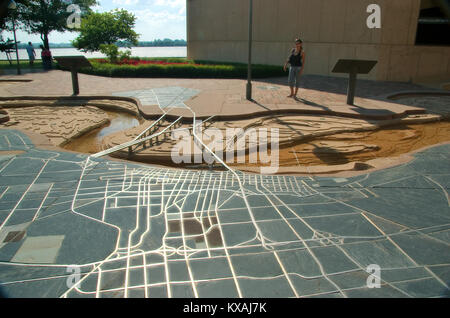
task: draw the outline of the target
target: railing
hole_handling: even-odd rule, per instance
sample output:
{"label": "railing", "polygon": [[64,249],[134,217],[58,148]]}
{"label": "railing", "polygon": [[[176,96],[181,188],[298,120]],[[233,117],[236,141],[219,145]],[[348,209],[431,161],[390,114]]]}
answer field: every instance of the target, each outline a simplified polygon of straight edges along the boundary
{"label": "railing", "polygon": [[[182,130],[186,130],[193,131],[194,125],[188,128],[180,128],[182,125],[181,121],[183,117],[180,117],[168,126],[158,133],[154,133],[161,127],[161,123],[165,116],[163,115],[149,127],[144,130],[144,131],[131,141],[118,145],[106,150],[94,154],[90,157],[97,158],[128,148],[129,155],[131,155],[140,147],[143,149],[147,149],[147,142],[150,147],[166,140],[169,134],[174,131]],[[203,128],[206,129],[206,123],[210,121],[216,116],[211,116],[204,121],[195,124],[195,128],[203,124]]]}
{"label": "railing", "polygon": [[161,123],[165,117],[167,115],[165,114],[158,119],[150,126],[146,129],[133,140],[137,140],[147,136],[149,136],[153,134],[161,127]]}
{"label": "railing", "polygon": [[[163,135],[163,141],[167,140],[167,136],[171,131],[188,129],[190,132],[192,129],[192,127],[181,129],[176,129],[182,126],[181,121],[182,117],[179,117],[176,121],[171,124],[158,134],[154,134],[161,126],[161,122],[165,115],[160,118],[153,124],[134,139],[133,141],[142,140],[142,143],[136,144],[134,150],[132,145],[129,147],[128,151],[130,155],[141,145],[143,149],[147,149],[147,139],[149,143],[149,147],[152,147],[154,144],[159,143],[159,136]],[[198,125],[203,124],[203,128],[206,129],[206,124],[216,116],[211,116],[200,123],[195,125],[196,128]],[[149,136],[152,136],[153,138],[148,139]]]}
{"label": "railing", "polygon": [[[178,127],[181,127],[182,123],[181,122],[182,117],[180,117],[164,129],[159,133],[154,134],[160,127],[160,125],[155,126],[154,124],[148,128],[133,140],[138,143],[132,145],[128,147],[128,153],[131,155],[138,147],[142,146],[143,149],[147,149],[147,141],[149,142],[149,146],[152,147],[155,143],[159,143],[159,137],[163,135],[163,141],[167,139],[167,134],[169,133]],[[160,118],[158,122],[162,119]],[[149,136],[145,135],[149,134]],[[134,148],[133,150],[133,146],[135,146]]]}
{"label": "railing", "polygon": [[[203,128],[206,129],[206,123],[210,121],[216,117],[216,115],[214,115],[207,118],[207,119],[203,121],[199,121],[199,123],[194,126],[197,127],[202,124],[203,124]],[[190,127],[186,129],[192,130],[193,127]]]}
{"label": "railing", "polygon": [[[151,147],[153,144],[153,139],[156,139],[156,142],[159,142],[159,136],[163,135],[166,140],[168,131],[171,130],[177,125],[181,126],[181,121],[182,117],[179,117],[176,121],[172,123],[162,131],[158,133],[147,136],[146,135],[151,131],[155,132],[160,126],[161,121],[165,115],[160,118],[142,133],[132,140],[128,142],[118,145],[106,150],[99,152],[95,154],[91,155],[91,157],[96,158],[104,156],[127,148],[130,155],[134,151],[141,145],[146,149],[146,142],[149,141]],[[133,146],[137,146],[134,148],[133,150]],[[155,131],[155,127],[157,127]]]}

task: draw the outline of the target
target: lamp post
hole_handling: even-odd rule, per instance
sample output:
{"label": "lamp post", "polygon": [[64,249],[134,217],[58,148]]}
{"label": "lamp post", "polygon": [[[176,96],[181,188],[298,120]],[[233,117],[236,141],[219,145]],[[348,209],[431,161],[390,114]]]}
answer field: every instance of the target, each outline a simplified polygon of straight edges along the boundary
{"label": "lamp post", "polygon": [[249,0],[249,32],[248,53],[248,74],[246,92],[246,96],[247,100],[252,100],[252,86],[251,82],[252,78],[252,71],[251,67],[252,59],[252,32],[253,4],[253,0]]}
{"label": "lamp post", "polygon": [[16,37],[16,33],[15,20],[16,20],[15,11],[17,8],[16,3],[12,0],[9,2],[8,9],[9,9],[14,11],[13,16],[13,22],[12,20],[13,26],[13,30],[15,46],[16,53],[17,67],[17,74],[20,75],[21,75],[20,63],[19,59],[17,41]]}

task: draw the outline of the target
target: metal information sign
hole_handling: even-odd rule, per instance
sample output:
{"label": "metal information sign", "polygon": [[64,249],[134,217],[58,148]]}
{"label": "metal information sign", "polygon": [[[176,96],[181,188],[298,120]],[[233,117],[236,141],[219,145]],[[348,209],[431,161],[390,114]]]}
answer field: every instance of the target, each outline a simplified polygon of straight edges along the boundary
{"label": "metal information sign", "polygon": [[336,64],[332,72],[335,73],[349,73],[349,82],[347,94],[347,105],[354,105],[354,100],[356,85],[357,74],[367,74],[371,71],[378,61],[368,60],[360,60],[340,59]]}
{"label": "metal information sign", "polygon": [[54,57],[54,58],[58,63],[61,67],[70,69],[72,77],[73,95],[77,95],[79,94],[78,71],[80,68],[87,67],[92,67],[92,66],[88,60],[83,56],[60,56],[58,57]]}

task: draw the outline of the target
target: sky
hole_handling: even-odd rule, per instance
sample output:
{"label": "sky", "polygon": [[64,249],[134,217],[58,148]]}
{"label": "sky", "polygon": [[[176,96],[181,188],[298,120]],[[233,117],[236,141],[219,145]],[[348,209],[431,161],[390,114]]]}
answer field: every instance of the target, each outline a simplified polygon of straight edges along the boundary
{"label": "sky", "polygon": [[[98,0],[99,5],[92,7],[93,11],[102,12],[106,12],[118,8],[122,8],[134,14],[136,17],[135,31],[140,34],[139,41],[149,41],[166,38],[173,39],[186,39],[186,0]],[[50,43],[68,43],[77,37],[78,32],[67,32],[63,33],[53,32],[49,36]],[[22,31],[17,31],[17,40],[23,43],[30,41],[34,43],[41,42],[39,35],[31,35]],[[12,33],[3,32],[4,39],[8,37],[13,38]]]}

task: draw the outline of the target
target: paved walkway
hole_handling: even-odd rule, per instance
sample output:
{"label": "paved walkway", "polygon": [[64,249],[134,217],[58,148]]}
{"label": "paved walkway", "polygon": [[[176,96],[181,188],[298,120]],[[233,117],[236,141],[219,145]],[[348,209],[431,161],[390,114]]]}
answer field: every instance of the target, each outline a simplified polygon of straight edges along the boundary
{"label": "paved walkway", "polygon": [[[423,113],[424,109],[387,100],[387,96],[403,91],[429,91],[431,89],[412,84],[389,82],[377,82],[365,80],[358,81],[355,106],[346,105],[347,79],[308,75],[303,77],[298,99],[287,98],[290,89],[286,86],[286,78],[274,78],[267,80],[257,80],[253,82],[253,102],[245,99],[246,81],[238,79],[177,79],[167,78],[147,79],[109,78],[79,74],[81,96],[99,95],[108,96],[116,95],[136,97],[140,100],[142,113],[149,115],[162,114],[168,105],[175,107],[170,110],[171,114],[192,118],[192,112],[183,106],[183,102],[196,113],[197,117],[208,117],[212,115],[231,116],[253,115],[268,111],[277,112],[293,111],[299,113],[310,113],[336,115],[359,118],[386,119],[402,116],[409,113]],[[12,96],[70,96],[72,92],[70,73],[57,70],[47,72],[35,73],[27,73],[21,76],[13,75],[0,75],[0,95],[5,97]],[[33,81],[16,83],[1,81],[1,80],[28,79]]]}

